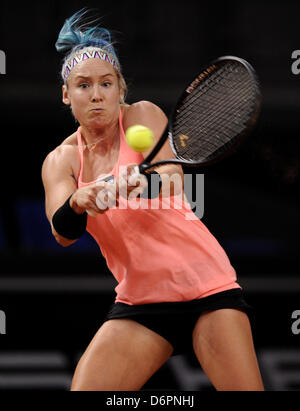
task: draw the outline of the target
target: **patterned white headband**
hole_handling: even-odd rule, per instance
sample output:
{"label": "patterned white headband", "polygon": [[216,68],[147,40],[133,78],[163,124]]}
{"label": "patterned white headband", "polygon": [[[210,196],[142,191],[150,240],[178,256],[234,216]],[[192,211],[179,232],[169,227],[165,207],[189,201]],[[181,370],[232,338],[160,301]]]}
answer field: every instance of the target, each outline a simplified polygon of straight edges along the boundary
{"label": "patterned white headband", "polygon": [[65,62],[62,72],[63,77],[65,81],[66,81],[69,76],[72,69],[79,63],[88,59],[93,58],[98,58],[109,63],[119,71],[120,69],[119,65],[116,59],[114,58],[109,54],[105,51],[99,48],[91,50],[80,51],[75,55]]}

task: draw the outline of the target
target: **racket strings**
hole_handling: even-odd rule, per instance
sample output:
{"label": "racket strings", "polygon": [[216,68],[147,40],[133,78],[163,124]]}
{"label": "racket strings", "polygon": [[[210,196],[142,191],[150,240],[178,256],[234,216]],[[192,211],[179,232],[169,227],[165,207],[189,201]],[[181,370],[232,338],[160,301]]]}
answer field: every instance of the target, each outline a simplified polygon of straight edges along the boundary
{"label": "racket strings", "polygon": [[[227,99],[228,93],[228,86],[223,83],[216,84],[219,88],[217,92],[215,91],[216,83],[214,78],[213,81],[210,81],[203,85],[197,92],[192,94],[189,102],[191,110],[197,112],[195,113],[199,114],[198,108],[203,108],[202,115],[207,115],[205,108],[207,109],[207,105],[205,106],[201,105],[202,102],[205,103],[205,101],[201,99],[199,99],[199,95],[201,98],[201,93],[206,93],[209,88],[210,93],[211,94],[207,95],[207,98],[211,97],[212,98],[218,98],[222,97],[221,94],[222,90],[220,90],[221,86],[224,90],[223,94]],[[184,102],[185,106],[186,104],[186,109],[189,110],[187,99]],[[195,100],[197,100],[197,106],[199,107],[195,107]],[[226,77],[223,79],[226,81]],[[210,110],[210,107],[208,107],[208,110]],[[232,83],[229,85],[232,86]],[[216,74],[219,75],[219,73]]]}
{"label": "racket strings", "polygon": [[[225,109],[219,111],[217,115],[215,113],[209,117],[206,118],[207,122],[205,130],[202,130],[208,139],[205,138],[201,139],[201,147],[207,147],[210,152],[212,148],[217,148],[222,145],[223,145],[226,139],[229,143],[232,139],[232,135],[240,132],[244,129],[245,125],[245,120],[248,117],[240,113],[231,119],[232,123],[227,123],[228,119],[228,113],[225,107]],[[222,129],[222,135],[217,139],[210,139],[211,133],[215,132],[216,128]],[[240,109],[240,101],[232,104],[231,109],[233,110]],[[196,124],[191,130],[193,134],[200,131]],[[240,120],[244,118],[244,122]]]}
{"label": "racket strings", "polygon": [[[198,150],[201,149],[202,153],[202,158],[208,157],[212,151],[215,151],[225,143],[231,140],[232,133],[236,133],[242,130],[244,126],[241,124],[241,114],[239,114],[239,118],[231,118],[232,123],[230,127],[225,125],[228,120],[228,110],[226,110],[226,104],[231,104],[231,109],[235,112],[236,106],[240,104],[238,100],[234,105],[234,101],[228,102],[227,93],[223,97],[226,100],[222,100],[222,96],[218,95],[218,100],[219,104],[218,111],[216,110],[210,115],[208,115],[209,110],[203,110],[203,106],[200,104],[197,110],[192,110],[192,114],[197,118],[188,118],[189,125],[195,125],[188,131],[193,134],[196,132],[197,134],[201,133],[203,137],[198,145]],[[205,121],[205,128],[201,127],[201,122],[199,125],[199,121]],[[232,128],[235,122],[239,129],[237,130]],[[202,120],[199,114],[199,109],[202,109]],[[206,100],[205,103],[212,104],[213,102]],[[211,97],[215,98],[215,93],[213,93]],[[211,133],[215,133],[213,138],[211,137]],[[216,130],[218,130],[218,134],[216,134]],[[195,149],[193,146],[193,153]]]}
{"label": "racket strings", "polygon": [[[189,104],[193,107],[190,111],[190,116],[184,116],[185,120],[184,123],[189,122],[189,125],[195,125],[191,129],[192,133],[201,131],[207,134],[213,132],[216,128],[215,120],[218,120],[223,128],[224,133],[218,144],[216,144],[216,140],[211,140],[212,146],[216,148],[224,144],[224,135],[225,133],[225,138],[230,139],[232,132],[237,130],[232,130],[232,127],[225,127],[229,131],[229,135],[225,131],[223,120],[228,118],[228,111],[226,105],[228,98],[228,84],[231,85],[228,81],[228,77],[225,77],[225,82],[221,83],[222,88],[226,91],[220,94],[220,87],[219,87],[218,93],[214,92],[206,95],[206,99],[199,100],[199,95],[206,93],[208,91],[215,91],[215,84],[219,86],[220,82],[217,84],[215,77],[210,81],[205,84],[205,87],[201,87],[200,93],[194,94],[192,98],[187,106],[186,106],[189,111]],[[241,97],[244,97],[240,95],[236,102],[231,98],[231,112],[236,113],[236,106],[240,104]],[[238,120],[233,119],[233,123],[235,123],[242,129],[244,128],[240,121],[241,116],[240,112]],[[206,145],[211,141],[209,140],[203,139],[201,146],[205,146],[209,150],[211,150],[211,146]],[[204,118],[206,127],[199,130],[199,126]],[[214,110],[209,117],[209,113],[211,104],[214,104]],[[231,95],[235,96],[232,92],[234,89],[238,89],[238,87],[231,87]],[[215,98],[218,98],[218,107],[216,107]],[[205,102],[205,107],[209,109],[205,109],[204,110],[203,101]],[[215,73],[216,78],[221,73]],[[191,115],[196,117],[191,118]],[[197,99],[198,104],[195,103]],[[247,91],[243,94],[246,95]]]}
{"label": "racket strings", "polygon": [[[206,95],[207,99],[214,98],[212,99],[219,98],[219,100],[222,96],[227,99],[228,97],[228,90],[230,86],[231,98],[235,96],[237,97],[237,101],[240,102],[240,94],[243,93],[243,87],[245,91],[244,94],[249,92],[245,88],[246,82],[249,78],[248,74],[244,79],[240,79],[243,86],[242,90],[237,81],[233,79],[230,82],[228,77],[224,76],[223,75],[222,82],[218,82],[214,79],[205,84],[205,88],[198,89],[198,92],[193,95],[190,104],[194,104],[194,100],[198,100],[198,104],[201,109],[202,97],[200,100],[201,93],[205,93],[209,90],[209,94]],[[220,73],[215,73],[215,77],[220,76]],[[204,110],[203,115],[208,115]],[[207,109],[210,110],[210,105]],[[206,108],[207,106],[202,106]],[[215,104],[215,101],[212,102]],[[218,89],[215,88],[218,87]]]}
{"label": "racket strings", "polygon": [[[234,138],[244,130],[252,116],[255,107],[256,95],[256,89],[252,78],[245,67],[236,62],[231,62],[220,66],[214,71],[189,94],[184,98],[178,111],[173,127],[173,138],[178,157],[190,161],[202,161],[210,158],[220,149],[225,149],[223,145],[234,144]],[[188,138],[182,140],[182,135]]]}
{"label": "racket strings", "polygon": [[[215,126],[215,120],[222,122],[226,119],[228,118],[224,116],[227,115],[227,111],[225,107],[222,111],[220,110],[216,116],[216,114],[212,115],[209,117],[205,117],[206,123],[206,129],[203,130],[203,132],[207,134],[211,131],[210,126],[211,125]],[[197,120],[196,122],[193,118],[193,123],[190,123],[190,125],[194,123],[194,127],[191,128],[191,133],[202,131],[201,129],[199,131],[199,125],[197,124],[198,120],[199,111],[192,109],[190,114],[197,116]],[[226,130],[227,130],[231,133],[235,131],[236,131],[236,127],[234,130],[231,126],[231,124],[222,123],[223,128],[226,135]],[[243,126],[240,122],[241,115],[239,113],[238,115],[238,119],[233,119],[233,123],[237,126],[242,130]],[[240,104],[239,100],[236,104],[231,107],[233,109],[237,108]],[[203,116],[207,116],[207,111],[205,110],[202,114]],[[191,116],[188,116],[190,117],[186,119],[189,121],[191,120]],[[202,106],[199,106],[200,109],[202,109]],[[204,142],[207,140],[203,140]]]}

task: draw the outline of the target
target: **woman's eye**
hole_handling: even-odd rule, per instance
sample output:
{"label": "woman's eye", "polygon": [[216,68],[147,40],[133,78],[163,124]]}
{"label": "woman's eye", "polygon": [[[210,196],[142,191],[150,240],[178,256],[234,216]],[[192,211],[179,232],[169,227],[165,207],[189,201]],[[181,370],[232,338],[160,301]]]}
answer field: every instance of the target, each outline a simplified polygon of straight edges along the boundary
{"label": "woman's eye", "polygon": [[103,84],[104,87],[108,87],[112,84],[110,82],[106,82],[104,83]]}
{"label": "woman's eye", "polygon": [[88,87],[88,84],[82,83],[84,84],[80,84],[79,87],[84,89]]}

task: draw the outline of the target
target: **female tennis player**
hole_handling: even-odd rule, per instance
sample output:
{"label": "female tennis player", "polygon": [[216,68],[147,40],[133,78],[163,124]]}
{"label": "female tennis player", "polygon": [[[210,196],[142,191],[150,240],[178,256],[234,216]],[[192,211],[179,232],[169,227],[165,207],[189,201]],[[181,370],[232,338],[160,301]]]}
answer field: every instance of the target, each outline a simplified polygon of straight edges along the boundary
{"label": "female tennis player", "polygon": [[[117,280],[116,297],[104,323],[94,337],[79,361],[72,382],[71,390],[139,390],[160,367],[173,355],[185,353],[193,350],[202,367],[216,390],[264,390],[253,343],[251,328],[247,314],[248,305],[244,300],[241,288],[237,282],[236,273],[222,247],[199,219],[187,219],[188,206],[164,208],[160,207],[166,199],[164,188],[174,174],[180,177],[180,184],[172,187],[167,197],[174,199],[181,196],[183,191],[183,172],[179,165],[163,165],[141,178],[136,168],[147,154],[134,152],[125,142],[125,132],[131,125],[142,124],[152,129],[157,142],[165,128],[168,120],[160,108],[150,102],[142,101],[131,105],[125,104],[126,84],[108,31],[99,27],[88,28],[84,20],[85,12],[80,11],[65,21],[56,44],[57,51],[67,52],[62,69],[62,101],[70,107],[79,125],[78,129],[47,156],[43,164],[42,175],[45,191],[46,211],[55,239],[63,246],[70,246],[87,230],[98,244],[110,270]],[[151,175],[159,176],[160,191],[153,195],[147,188]],[[168,141],[154,160],[174,157]],[[123,201],[134,201],[139,207],[120,207]],[[102,180],[104,176],[115,175],[114,184]],[[154,200],[159,203],[159,207],[144,207]],[[139,190],[140,196],[130,199],[133,190]],[[120,195],[125,186],[127,195]]]}

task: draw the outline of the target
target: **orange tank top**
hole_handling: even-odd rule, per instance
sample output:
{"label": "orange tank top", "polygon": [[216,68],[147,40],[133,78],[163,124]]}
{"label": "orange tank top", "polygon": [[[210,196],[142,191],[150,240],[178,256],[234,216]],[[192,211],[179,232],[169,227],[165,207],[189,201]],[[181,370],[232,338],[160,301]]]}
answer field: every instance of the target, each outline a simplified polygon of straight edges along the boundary
{"label": "orange tank top", "polygon": [[[161,199],[156,199],[158,206],[150,208],[149,203],[152,200],[140,199],[140,207],[125,207],[121,205],[110,209],[94,217],[88,216],[87,230],[97,242],[110,270],[118,282],[116,289],[116,302],[121,302],[132,305],[162,302],[187,301],[202,298],[215,293],[235,288],[240,288],[236,281],[236,274],[224,250],[202,222],[198,219],[186,220],[186,214],[192,212],[188,204],[184,204],[180,209],[170,206],[170,199]],[[120,150],[118,160],[110,174],[117,176],[122,165],[133,163],[140,164],[143,160],[143,156],[130,148],[126,143],[122,122],[122,113],[120,113],[119,123],[120,131]],[[78,187],[89,185],[95,182],[83,182],[83,152],[80,126],[77,132],[78,145],[80,158],[80,171],[78,181]],[[163,209],[163,201],[169,201],[167,207]]]}

